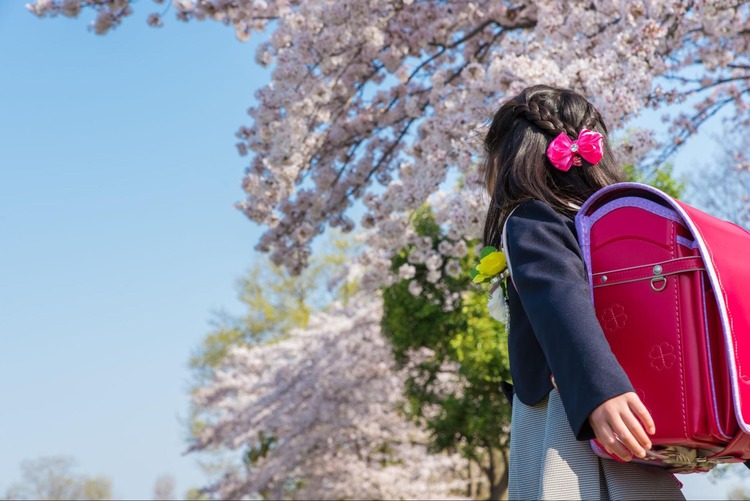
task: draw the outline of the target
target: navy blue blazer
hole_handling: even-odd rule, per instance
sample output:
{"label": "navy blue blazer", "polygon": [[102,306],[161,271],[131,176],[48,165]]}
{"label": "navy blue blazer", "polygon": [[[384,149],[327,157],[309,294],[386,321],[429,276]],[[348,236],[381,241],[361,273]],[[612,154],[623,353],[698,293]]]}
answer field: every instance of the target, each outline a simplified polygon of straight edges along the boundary
{"label": "navy blue blazer", "polygon": [[512,272],[512,286],[508,286],[509,306],[509,352],[511,373],[517,396],[524,404],[535,405],[545,398],[553,387],[549,376],[553,374],[570,425],[578,440],[595,438],[587,419],[590,413],[604,401],[634,389],[610,348],[599,323],[591,300],[587,274],[578,242],[574,220],[557,212],[542,201],[533,200],[522,203],[506,221],[507,247],[506,251]]}

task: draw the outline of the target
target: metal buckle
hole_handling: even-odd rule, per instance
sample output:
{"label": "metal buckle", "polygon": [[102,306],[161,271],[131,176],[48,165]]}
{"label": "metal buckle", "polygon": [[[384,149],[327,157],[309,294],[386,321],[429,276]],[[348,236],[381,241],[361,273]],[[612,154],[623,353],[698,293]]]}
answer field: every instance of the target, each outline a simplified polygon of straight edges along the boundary
{"label": "metal buckle", "polygon": [[675,472],[707,471],[712,469],[721,463],[737,461],[733,456],[727,456],[708,458],[713,454],[710,450],[695,449],[679,446],[660,446],[654,451],[648,451],[645,460],[661,462],[668,465],[670,471]]}
{"label": "metal buckle", "polygon": [[[665,277],[660,274],[663,272],[663,267],[657,264],[653,267],[652,271],[655,277],[651,279],[651,287],[655,292],[659,292],[663,291],[666,287],[667,281]],[[657,282],[659,284],[657,287]]]}
{"label": "metal buckle", "polygon": [[[667,283],[667,281],[666,277],[660,276],[659,277],[655,277],[651,279],[651,287],[655,292],[659,292],[663,291],[666,287]],[[659,285],[656,284],[658,283]]]}

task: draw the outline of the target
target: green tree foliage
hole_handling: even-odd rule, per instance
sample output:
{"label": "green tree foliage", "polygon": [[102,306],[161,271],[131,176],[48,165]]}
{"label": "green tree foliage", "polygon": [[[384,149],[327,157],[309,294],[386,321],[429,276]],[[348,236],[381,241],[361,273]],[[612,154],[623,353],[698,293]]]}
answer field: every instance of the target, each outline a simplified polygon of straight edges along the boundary
{"label": "green tree foliage", "polygon": [[[510,379],[507,348],[503,325],[487,315],[486,291],[472,284],[468,272],[476,263],[476,258],[470,253],[461,260],[463,273],[456,278],[444,273],[442,285],[434,284],[426,280],[427,270],[424,265],[417,265],[414,279],[423,287],[422,293],[415,296],[409,292],[407,279],[384,289],[383,333],[390,339],[398,364],[413,365],[407,384],[406,396],[409,404],[407,411],[414,418],[423,421],[432,434],[434,450],[457,450],[484,473],[486,481],[478,479],[473,495],[499,499],[507,490],[507,452],[509,436],[510,407],[500,388],[501,381]],[[415,214],[415,228],[420,235],[432,238],[434,248],[445,238],[428,209],[422,209]],[[405,248],[393,260],[394,271],[406,262],[410,248]],[[456,382],[448,392],[441,382],[446,377]],[[461,296],[449,307],[448,296],[457,293]],[[417,363],[412,362],[415,353],[424,353],[427,348],[428,357],[420,356]]]}
{"label": "green tree foliage", "polygon": [[257,260],[252,268],[238,282],[238,299],[243,304],[245,313],[240,316],[233,316],[225,312],[219,312],[213,322],[213,328],[190,359],[190,366],[201,381],[209,374],[211,370],[220,364],[229,348],[233,346],[249,345],[270,340],[282,336],[292,328],[306,326],[312,311],[320,310],[336,298],[345,301],[352,295],[352,285],[339,280],[344,261],[349,258],[355,247],[351,240],[339,234],[328,234],[328,241],[324,244],[327,251],[316,255],[311,264],[298,275],[291,275],[286,269],[275,265],[267,259]]}
{"label": "green tree foliage", "polygon": [[213,322],[213,329],[204,339],[199,349],[195,352],[190,361],[190,366],[198,371],[199,375],[219,365],[225,356],[228,348],[235,346],[255,344],[281,335],[292,328],[306,325],[310,314],[310,307],[308,303],[308,294],[316,280],[317,270],[313,268],[299,276],[294,277],[284,270],[269,262],[258,262],[238,281],[239,301],[246,306],[245,313],[239,317],[232,316],[224,312],[218,313]]}
{"label": "green tree foliage", "polygon": [[685,190],[686,184],[685,180],[674,176],[673,171],[673,166],[670,164],[665,164],[646,173],[631,165],[623,166],[629,181],[647,184],[656,188],[675,198],[680,198]]}
{"label": "green tree foliage", "polygon": [[11,485],[6,492],[6,499],[57,500],[107,500],[112,499],[111,479],[102,476],[96,477],[83,476],[72,473],[76,462],[73,458],[62,456],[53,456],[24,461],[21,463],[22,480]]}
{"label": "green tree foliage", "polygon": [[200,489],[196,488],[190,488],[186,493],[183,498],[187,501],[207,501],[209,498],[207,494],[203,493]]}
{"label": "green tree foliage", "polygon": [[[311,313],[323,309],[335,300],[346,303],[355,291],[356,285],[346,280],[344,264],[358,248],[352,239],[338,232],[330,231],[309,266],[303,269],[299,275],[293,275],[285,268],[277,266],[267,258],[259,259],[238,282],[238,299],[242,303],[244,313],[238,317],[224,312],[218,313],[213,321],[213,327],[193,354],[189,363],[194,375],[193,390],[201,387],[210,379],[214,369],[221,364],[230,348],[270,342],[283,338],[291,329],[307,326]],[[212,416],[203,409],[192,407],[186,423],[189,440],[198,435]],[[207,472],[221,471],[227,458],[222,457],[222,451],[217,451],[214,456],[206,459],[202,465]],[[258,446],[249,450],[245,460],[251,461],[264,455],[269,445],[264,440],[274,441],[274,437],[264,437]],[[190,495],[198,499],[204,494],[199,490],[193,490]]]}

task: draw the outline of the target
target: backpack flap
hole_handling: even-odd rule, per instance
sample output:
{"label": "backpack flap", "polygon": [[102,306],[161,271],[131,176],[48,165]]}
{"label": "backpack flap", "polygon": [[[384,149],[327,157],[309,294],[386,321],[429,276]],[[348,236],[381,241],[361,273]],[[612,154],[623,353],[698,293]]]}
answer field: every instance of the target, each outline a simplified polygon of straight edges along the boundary
{"label": "backpack flap", "polygon": [[576,220],[579,237],[584,255],[589,253],[587,232],[590,226],[586,218],[605,203],[623,196],[634,196],[656,201],[676,211],[690,231],[700,252],[715,299],[720,319],[735,414],[739,428],[746,434],[750,434],[750,291],[750,232],[734,224],[714,217],[673,198],[658,189],[639,183],[617,183],[599,190],[583,205]]}

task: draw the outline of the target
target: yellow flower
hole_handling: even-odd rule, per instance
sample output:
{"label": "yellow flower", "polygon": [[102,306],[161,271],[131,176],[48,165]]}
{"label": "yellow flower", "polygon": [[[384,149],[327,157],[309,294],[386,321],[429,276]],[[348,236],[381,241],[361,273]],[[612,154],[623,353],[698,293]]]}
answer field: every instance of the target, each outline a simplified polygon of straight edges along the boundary
{"label": "yellow flower", "polygon": [[480,260],[480,263],[475,267],[478,273],[473,282],[478,282],[477,277],[483,276],[479,283],[486,278],[491,277],[498,274],[506,268],[506,259],[503,253],[499,251],[495,251],[488,254]]}
{"label": "yellow flower", "polygon": [[482,283],[485,279],[490,278],[489,276],[481,274],[482,273],[477,273],[474,277],[472,281],[475,283]]}

